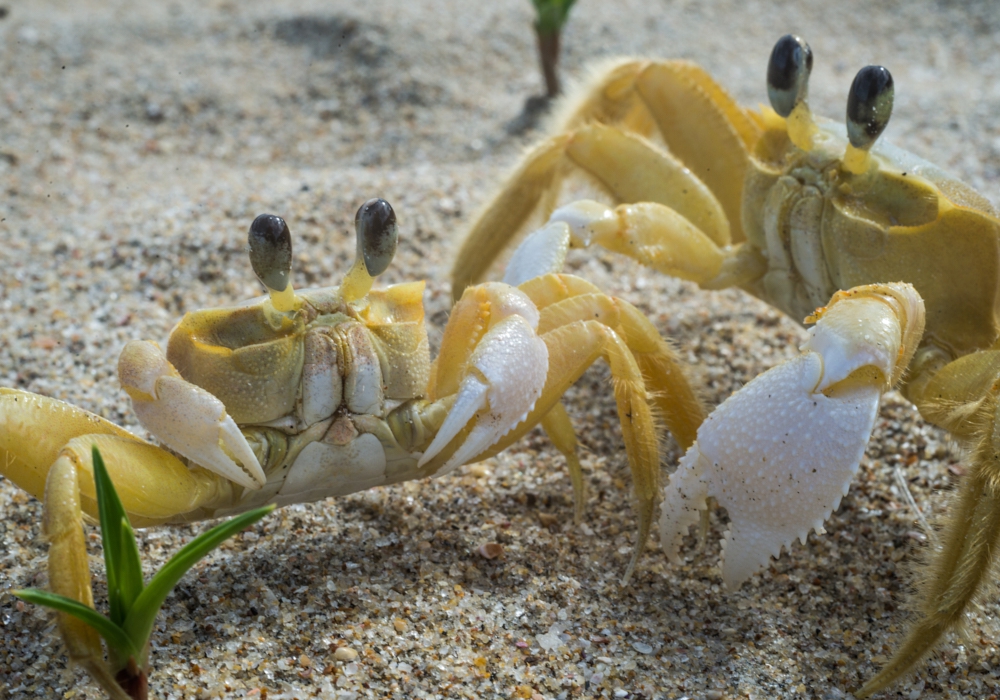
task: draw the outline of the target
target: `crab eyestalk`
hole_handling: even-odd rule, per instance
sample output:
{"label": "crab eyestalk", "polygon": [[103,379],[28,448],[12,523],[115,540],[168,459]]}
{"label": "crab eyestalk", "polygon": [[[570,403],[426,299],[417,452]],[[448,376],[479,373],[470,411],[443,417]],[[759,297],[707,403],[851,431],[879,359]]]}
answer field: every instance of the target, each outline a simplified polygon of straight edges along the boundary
{"label": "crab eyestalk", "polygon": [[251,225],[248,236],[250,262],[255,273],[268,290],[272,304],[276,310],[283,312],[294,310],[299,304],[290,281],[292,250],[290,232],[284,220],[276,215],[262,214],[257,217]]}
{"label": "crab eyestalk", "polygon": [[891,116],[894,94],[894,86],[892,76],[885,67],[870,65],[861,69],[855,77],[849,92],[846,113],[846,123],[849,142],[843,160],[844,169],[854,174],[865,173],[872,165],[869,151],[886,127]]}
{"label": "crab eyestalk", "polygon": [[799,37],[789,34],[782,37],[776,42],[769,59],[767,77],[769,99],[774,110],[781,116],[786,118],[788,135],[795,145],[804,150],[811,149],[816,127],[807,102],[808,82],[813,63],[813,54],[808,44]]}
{"label": "crab eyestalk", "polygon": [[341,295],[344,301],[350,302],[358,300],[368,294],[376,277],[387,269],[395,254],[398,238],[398,230],[395,213],[387,201],[379,198],[373,198],[364,203],[359,209],[355,217],[356,239],[356,258],[341,287]]}

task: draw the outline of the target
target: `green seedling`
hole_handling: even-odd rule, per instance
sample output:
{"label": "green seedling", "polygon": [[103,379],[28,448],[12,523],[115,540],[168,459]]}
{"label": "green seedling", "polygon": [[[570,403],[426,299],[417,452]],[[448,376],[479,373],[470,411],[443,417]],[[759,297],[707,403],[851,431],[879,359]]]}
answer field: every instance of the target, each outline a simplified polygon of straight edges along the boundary
{"label": "green seedling", "polygon": [[560,51],[560,42],[561,30],[567,19],[575,0],[532,0],[537,16],[535,24],[541,67],[546,87],[546,96],[551,99],[561,93],[561,87],[558,76],[557,67]]}
{"label": "green seedling", "polygon": [[[150,641],[156,616],[169,593],[191,567],[223,542],[265,516],[275,508],[272,504],[240,515],[218,525],[194,539],[179,551],[145,584],[134,532],[96,445],[93,449],[93,465],[107,579],[109,616],[104,616],[91,607],[75,599],[40,589],[14,590],[14,595],[28,602],[49,607],[83,622],[104,639],[108,664],[84,664],[94,679],[114,700],[143,700],[147,699]],[[72,647],[82,641],[67,639],[67,646]]]}

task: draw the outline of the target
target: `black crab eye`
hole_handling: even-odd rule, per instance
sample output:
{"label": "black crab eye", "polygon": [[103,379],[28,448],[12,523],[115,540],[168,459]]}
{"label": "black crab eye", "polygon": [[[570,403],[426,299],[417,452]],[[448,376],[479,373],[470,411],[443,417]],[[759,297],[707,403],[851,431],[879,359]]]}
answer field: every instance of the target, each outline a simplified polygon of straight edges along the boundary
{"label": "black crab eye", "polygon": [[393,258],[397,247],[398,231],[395,213],[388,202],[380,198],[373,198],[364,203],[356,213],[355,224],[358,243],[368,274],[372,277],[376,277],[387,269]]}
{"label": "black crab eye", "polygon": [[808,81],[813,66],[813,55],[808,43],[796,36],[788,34],[777,40],[770,56],[767,73],[768,95],[773,108],[781,117],[788,117],[796,105],[807,97]]}
{"label": "black crab eye", "polygon": [[248,237],[250,262],[255,273],[269,290],[284,291],[288,286],[291,271],[292,249],[290,232],[284,220],[276,215],[262,214],[257,217],[250,226]]}
{"label": "black crab eye", "polygon": [[894,93],[893,79],[889,71],[881,66],[870,65],[861,69],[855,77],[850,89],[847,102],[846,119],[847,132],[851,143],[855,148],[864,149],[870,148],[887,126],[892,112]]}

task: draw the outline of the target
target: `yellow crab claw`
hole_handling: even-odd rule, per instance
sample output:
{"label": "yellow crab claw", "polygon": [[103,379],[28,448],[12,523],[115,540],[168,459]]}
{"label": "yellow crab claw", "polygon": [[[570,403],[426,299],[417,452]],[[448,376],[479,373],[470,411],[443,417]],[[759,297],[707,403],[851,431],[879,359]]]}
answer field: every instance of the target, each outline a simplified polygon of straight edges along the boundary
{"label": "yellow crab claw", "polygon": [[[488,289],[491,327],[484,334],[469,358],[468,365],[472,370],[462,380],[454,403],[437,434],[419,461],[418,467],[422,467],[435,457],[464,429],[475,419],[475,423],[466,438],[437,473],[445,473],[471,460],[491,447],[527,417],[542,393],[548,372],[548,352],[546,344],[537,334],[539,313],[527,295],[501,282],[482,286]],[[475,303],[470,295],[466,304]]]}
{"label": "yellow crab claw", "polygon": [[910,284],[869,285],[837,294],[826,309],[820,311],[809,340],[802,347],[803,355],[780,365],[756,378],[718,407],[699,428],[697,441],[686,454],[665,490],[661,521],[661,541],[672,560],[677,560],[680,537],[706,507],[709,495],[727,510],[731,523],[723,544],[723,577],[730,590],[735,588],[797,537],[804,542],[811,528],[821,532],[823,522],[840,503],[861,460],[874,423],[881,394],[895,382],[908,363],[923,332],[924,311],[922,299]]}
{"label": "yellow crab claw", "polygon": [[259,490],[267,481],[260,464],[239,428],[226,411],[222,402],[209,392],[183,379],[155,343],[148,341],[131,341],[123,350],[119,359],[118,372],[122,386],[132,399],[133,408],[141,423],[164,444],[203,467],[247,488]]}

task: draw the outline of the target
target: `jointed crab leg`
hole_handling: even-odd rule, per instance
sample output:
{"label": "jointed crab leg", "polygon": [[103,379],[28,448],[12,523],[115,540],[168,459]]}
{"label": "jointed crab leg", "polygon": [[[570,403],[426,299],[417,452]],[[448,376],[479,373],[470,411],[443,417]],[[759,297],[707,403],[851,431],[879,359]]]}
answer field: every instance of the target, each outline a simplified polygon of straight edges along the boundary
{"label": "jointed crab leg", "polygon": [[[620,202],[657,202],[670,208],[719,246],[742,241],[741,194],[750,151],[760,134],[760,124],[699,67],[683,61],[657,62],[629,61],[600,70],[597,78],[566,102],[556,133],[529,152],[491,203],[485,206],[464,242],[453,268],[453,291],[457,296],[465,286],[480,279],[494,259],[539,206],[551,212],[562,179],[576,168],[595,178]],[[670,153],[642,138],[655,130],[667,143]],[[638,133],[630,134],[604,125],[623,125]]]}
{"label": "jointed crab leg", "polygon": [[1000,378],[1000,350],[986,350],[968,355],[950,363],[937,372],[918,396],[912,396],[925,417],[951,432],[968,451],[968,470],[951,505],[940,551],[935,552],[921,585],[919,618],[911,627],[903,643],[883,669],[857,693],[861,698],[885,688],[898,679],[935,646],[943,634],[961,623],[964,613],[992,572],[1000,539],[1000,408],[997,383]]}
{"label": "jointed crab leg", "polygon": [[[541,336],[547,346],[549,355],[549,373],[541,396],[525,422],[529,424],[540,421],[556,404],[568,387],[578,379],[589,366],[602,357],[608,362],[615,385],[615,396],[639,510],[639,529],[636,548],[624,576],[624,582],[628,581],[650,532],[655,507],[659,497],[658,489],[659,457],[656,432],[642,376],[633,356],[622,338],[611,328],[598,321],[588,320],[561,326]],[[486,457],[501,451],[517,438],[502,440],[481,457]]]}
{"label": "jointed crab leg", "polygon": [[46,498],[46,480],[54,464],[71,464],[79,474],[80,505],[85,514],[96,521],[98,516],[91,458],[92,446],[96,445],[104,457],[110,474],[132,524],[138,528],[178,519],[178,515],[192,512],[231,496],[233,488],[231,482],[202,468],[190,468],[173,455],[132,435],[123,429],[91,413],[61,401],[14,389],[0,388],[0,453],[4,461],[3,474],[40,500]]}
{"label": "jointed crab leg", "polygon": [[[682,446],[689,445],[703,417],[703,410],[685,378],[680,363],[672,349],[659,336],[652,324],[636,309],[626,302],[600,293],[592,284],[571,275],[549,274],[526,281],[520,287],[540,309],[539,332],[548,347],[549,371],[544,390],[526,421],[528,425],[540,420],[555,444],[568,458],[577,494],[582,495],[582,478],[577,476],[575,442],[570,425],[558,400],[569,386],[595,361],[602,357],[608,362],[615,385],[615,395],[638,504],[640,525],[635,552],[623,577],[628,581],[648,536],[659,495],[659,456],[656,433],[650,404],[655,405],[660,416]],[[507,436],[483,457],[498,453],[514,440]]]}
{"label": "jointed crab leg", "polygon": [[622,299],[605,295],[594,285],[576,276],[564,274],[548,274],[531,279],[520,286],[538,306],[541,312],[539,324],[540,332],[572,323],[599,318],[602,323],[614,329],[623,340],[637,363],[648,390],[649,399],[654,405],[658,419],[663,421],[684,450],[694,441],[697,428],[705,417],[703,407],[685,377],[683,364],[672,347],[661,338],[655,327],[637,308]]}
{"label": "jointed crab leg", "polygon": [[[49,589],[53,592],[76,600],[91,608],[93,604],[89,566],[83,531],[80,525],[82,518],[77,471],[70,458],[60,457],[52,466],[48,475],[45,496],[44,532],[50,543],[49,558]],[[84,667],[106,688],[114,688],[118,685],[103,659],[104,654],[100,638],[95,629],[77,618],[65,613],[59,613],[58,620],[61,633],[70,659]]]}

